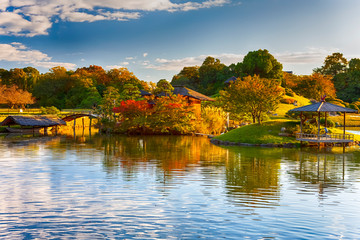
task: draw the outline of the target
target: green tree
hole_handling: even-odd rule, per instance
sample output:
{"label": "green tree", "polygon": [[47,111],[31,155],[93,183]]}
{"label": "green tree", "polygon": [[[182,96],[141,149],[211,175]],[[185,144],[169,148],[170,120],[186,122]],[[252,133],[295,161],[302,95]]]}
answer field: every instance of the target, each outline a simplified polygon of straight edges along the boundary
{"label": "green tree", "polygon": [[111,86],[110,86],[108,87],[107,87],[104,93],[104,96],[100,105],[101,113],[104,117],[104,118],[111,119],[111,118],[113,115],[113,108],[119,105],[120,101],[120,95],[117,89]]}
{"label": "green tree", "polygon": [[24,89],[24,90],[28,90],[28,91],[32,92],[34,87],[36,84],[40,76],[40,74],[38,70],[32,67],[25,67],[27,68],[23,68],[24,73],[25,72],[27,80],[26,83],[27,83]]}
{"label": "green tree", "polygon": [[336,75],[333,79],[334,84],[337,91],[337,97],[344,101],[349,102],[353,102],[358,100],[360,96],[360,70],[353,70],[355,71],[350,71],[346,73],[341,73]]}
{"label": "green tree", "polygon": [[283,68],[282,64],[277,61],[265,48],[264,50],[259,49],[259,50],[250,52],[244,57],[242,65],[242,70],[244,74],[252,76],[257,75],[262,78],[275,79],[282,79],[283,74],[282,70]]}
{"label": "green tree", "polygon": [[205,94],[212,95],[216,93],[223,85],[223,84],[226,79],[219,74],[226,66],[220,62],[220,60],[209,56],[205,59],[203,63],[200,67],[199,70],[200,84],[200,88],[201,92]]}
{"label": "green tree", "polygon": [[123,86],[123,90],[120,95],[120,99],[124,101],[129,100],[136,100],[140,98],[141,96],[140,90],[139,89],[136,85],[130,84],[128,83]]}
{"label": "green tree", "polygon": [[330,75],[334,77],[335,76],[340,73],[344,73],[346,70],[346,69],[348,62],[346,58],[345,57],[344,58],[342,53],[333,53],[333,54],[326,57],[324,63],[324,64],[322,67],[314,69],[315,74],[316,73],[320,73],[324,75]]}
{"label": "green tree", "polygon": [[34,87],[33,94],[38,100],[39,105],[44,107],[49,106],[54,106],[60,109],[65,108],[66,98],[67,94],[74,85],[71,76],[72,72],[68,72],[64,67],[57,66],[49,70],[51,71],[40,76],[38,83]]}
{"label": "green tree", "polygon": [[360,59],[358,58],[354,58],[350,60],[349,65],[349,70],[350,72],[355,71],[359,71],[360,69]]}
{"label": "green tree", "polygon": [[17,68],[15,68],[10,70],[11,85],[16,85],[21,89],[26,90],[27,86],[27,76],[23,69]]}
{"label": "green tree", "polygon": [[245,77],[243,81],[235,81],[222,91],[220,91],[220,98],[223,103],[225,109],[232,113],[239,114],[247,114],[251,115],[254,123],[257,121],[261,124],[261,119],[263,115],[270,111],[274,111],[277,107],[283,94],[282,88],[275,82],[269,79],[261,78],[255,75],[254,77],[251,76]]}
{"label": "green tree", "polygon": [[79,106],[81,108],[93,108],[100,104],[102,99],[98,91],[95,87],[92,87],[88,89],[86,96],[81,102]]}
{"label": "green tree", "polygon": [[174,90],[173,86],[165,79],[162,79],[157,82],[156,87],[154,91],[154,94],[157,95],[162,95],[169,96],[173,94],[173,90]]}
{"label": "green tree", "polygon": [[181,70],[179,74],[173,76],[173,78],[171,82],[171,85],[175,86],[178,85],[185,86],[190,88],[196,91],[198,91],[200,87],[200,83],[199,68],[198,66],[193,66],[189,67],[185,67]]}

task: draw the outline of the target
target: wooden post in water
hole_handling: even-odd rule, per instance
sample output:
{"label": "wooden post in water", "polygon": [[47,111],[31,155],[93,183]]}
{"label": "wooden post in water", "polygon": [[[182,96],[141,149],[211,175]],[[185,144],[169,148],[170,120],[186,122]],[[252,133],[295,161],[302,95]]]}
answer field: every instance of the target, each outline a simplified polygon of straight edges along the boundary
{"label": "wooden post in water", "polygon": [[92,123],[92,119],[93,118],[89,117],[89,134],[91,138],[91,131]]}
{"label": "wooden post in water", "polygon": [[[303,137],[303,132],[302,127],[303,129],[302,122],[303,112],[300,112],[300,139],[304,138]],[[302,146],[302,141],[300,141],[300,146]]]}

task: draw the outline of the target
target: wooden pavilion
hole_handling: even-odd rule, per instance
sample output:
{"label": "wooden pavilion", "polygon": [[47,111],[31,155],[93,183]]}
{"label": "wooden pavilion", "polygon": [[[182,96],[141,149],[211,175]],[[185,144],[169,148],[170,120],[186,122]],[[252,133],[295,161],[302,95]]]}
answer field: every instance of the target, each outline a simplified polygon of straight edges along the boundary
{"label": "wooden pavilion", "polygon": [[[44,133],[47,134],[47,128],[50,127],[56,127],[60,125],[66,125],[66,122],[61,119],[44,116],[9,116],[3,120],[4,121],[0,123],[0,126],[8,126],[7,131],[12,132],[17,132],[21,133],[30,132],[35,133],[33,132],[38,131],[42,128],[44,128]],[[9,127],[13,125],[19,125],[21,129],[17,128],[11,128]]]}
{"label": "wooden pavilion", "polygon": [[[204,101],[215,101],[214,99],[205,95],[195,91],[185,86],[176,86],[176,85],[172,87],[174,87],[173,94],[182,96],[186,99],[188,106],[192,106],[194,109],[195,114],[200,115],[201,113],[201,102]],[[153,95],[143,90],[141,90],[141,96],[146,97]],[[161,93],[157,95],[154,97],[159,97],[166,96],[166,94],[165,93]],[[156,101],[151,103],[152,104],[156,104]]]}
{"label": "wooden pavilion", "polygon": [[[326,102],[323,98],[322,101],[309,105],[297,108],[290,110],[292,112],[300,112],[300,133],[296,133],[296,139],[300,141],[314,142],[321,143],[349,143],[354,141],[354,134],[345,134],[346,122],[346,113],[357,113],[357,111],[353,109],[347,108]],[[327,128],[327,113],[331,112],[338,112],[343,113],[344,118],[343,119],[343,134],[332,134],[330,133],[320,134],[320,123],[321,113],[325,113],[325,128]],[[304,113],[317,113],[318,117],[318,134],[311,134],[303,133],[303,123],[307,120],[304,117]]]}

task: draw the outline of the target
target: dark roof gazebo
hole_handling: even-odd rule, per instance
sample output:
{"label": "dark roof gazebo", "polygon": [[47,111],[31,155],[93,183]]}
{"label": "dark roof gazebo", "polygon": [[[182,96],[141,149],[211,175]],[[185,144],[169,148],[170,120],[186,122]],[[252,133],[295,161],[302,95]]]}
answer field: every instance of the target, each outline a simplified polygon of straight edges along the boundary
{"label": "dark roof gazebo", "polygon": [[[345,134],[345,130],[346,124],[345,122],[346,118],[346,113],[357,113],[356,110],[340,106],[331,103],[325,102],[322,97],[322,101],[309,105],[297,108],[291,110],[289,111],[296,112],[300,112],[300,128],[301,132],[296,135],[297,140],[301,141],[314,142],[321,143],[319,142],[338,143],[348,143],[354,141],[354,135],[350,134]],[[325,127],[327,127],[327,123],[326,114],[326,113],[330,112],[339,112],[344,113],[343,134],[327,134],[327,133],[320,135],[320,121],[321,113],[325,113]],[[303,120],[302,121],[303,112],[309,112],[318,113],[318,134],[306,134],[302,132],[302,128]]]}

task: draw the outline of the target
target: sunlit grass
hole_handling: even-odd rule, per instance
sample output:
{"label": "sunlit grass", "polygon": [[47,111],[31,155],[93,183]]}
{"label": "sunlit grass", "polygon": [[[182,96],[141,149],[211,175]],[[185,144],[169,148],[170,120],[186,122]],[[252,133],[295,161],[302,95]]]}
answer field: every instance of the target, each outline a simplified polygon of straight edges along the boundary
{"label": "sunlit grass", "polygon": [[303,106],[311,104],[310,100],[306,98],[295,94],[295,96],[294,97],[288,96],[287,95],[283,97],[286,98],[293,99],[297,101],[297,106],[296,106],[292,104],[288,104],[280,103],[278,107],[274,113],[278,115],[276,116],[271,117],[275,119],[284,117],[287,112],[292,109]]}
{"label": "sunlit grass", "polygon": [[272,144],[295,143],[300,143],[293,137],[279,136],[280,131],[281,133],[281,128],[285,127],[286,128],[290,128],[295,127],[298,123],[298,121],[284,120],[278,121],[271,121],[265,122],[261,124],[251,124],[231,131],[215,138],[224,141],[235,142],[240,143],[261,144],[274,143]]}

